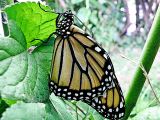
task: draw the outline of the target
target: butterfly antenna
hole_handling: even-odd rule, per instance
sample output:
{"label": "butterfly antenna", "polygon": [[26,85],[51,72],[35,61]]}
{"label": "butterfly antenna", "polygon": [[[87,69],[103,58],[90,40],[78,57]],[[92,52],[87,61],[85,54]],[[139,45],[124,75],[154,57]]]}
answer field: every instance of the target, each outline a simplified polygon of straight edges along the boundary
{"label": "butterfly antenna", "polygon": [[80,20],[77,16],[73,14],[80,22],[83,26],[85,26],[87,30],[91,33],[93,38],[94,38],[94,35],[92,31]]}

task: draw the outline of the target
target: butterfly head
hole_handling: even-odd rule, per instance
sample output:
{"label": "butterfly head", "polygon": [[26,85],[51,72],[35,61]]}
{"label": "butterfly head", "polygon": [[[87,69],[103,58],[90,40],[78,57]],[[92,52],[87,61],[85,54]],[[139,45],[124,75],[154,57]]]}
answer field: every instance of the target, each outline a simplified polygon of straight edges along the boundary
{"label": "butterfly head", "polygon": [[69,11],[67,11],[59,15],[59,19],[57,23],[58,23],[57,26],[58,30],[57,28],[57,34],[61,36],[66,37],[69,35],[70,35],[70,29],[69,31],[71,24],[72,26],[74,17],[72,16],[74,16],[71,11],[70,9]]}

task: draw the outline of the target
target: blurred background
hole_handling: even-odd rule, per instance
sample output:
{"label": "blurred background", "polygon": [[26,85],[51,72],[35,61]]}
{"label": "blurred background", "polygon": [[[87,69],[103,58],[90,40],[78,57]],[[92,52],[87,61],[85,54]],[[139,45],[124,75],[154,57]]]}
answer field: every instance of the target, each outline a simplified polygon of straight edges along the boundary
{"label": "blurred background", "polygon": [[[76,18],[75,24],[84,29],[89,28],[89,33],[93,33],[94,37],[99,44],[109,53],[113,63],[117,77],[119,81],[121,87],[125,95],[126,95],[133,77],[136,68],[140,58],[141,54],[143,48],[153,21],[156,11],[160,1],[158,0],[99,0],[41,0],[50,6],[54,11],[59,12],[63,12],[70,9],[85,25],[85,26],[80,23]],[[158,114],[160,108],[147,81],[142,91],[135,108],[132,113],[130,119],[137,120],[160,120],[160,114]],[[149,75],[150,81],[158,97],[160,97],[160,85],[159,87],[160,81],[160,53],[159,51],[152,67]],[[15,0],[15,2],[23,2],[27,0]],[[121,57],[124,56],[131,60],[136,63],[131,62],[131,61]],[[0,29],[0,35],[3,36],[3,31],[4,30]],[[0,28],[2,28],[1,25],[0,23]],[[39,1],[35,0],[33,1]]]}

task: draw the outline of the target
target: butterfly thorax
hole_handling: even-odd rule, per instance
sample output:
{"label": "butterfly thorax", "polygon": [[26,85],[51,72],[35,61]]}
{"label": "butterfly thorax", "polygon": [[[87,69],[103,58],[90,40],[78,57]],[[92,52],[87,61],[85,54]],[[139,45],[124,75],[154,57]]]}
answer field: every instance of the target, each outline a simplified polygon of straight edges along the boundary
{"label": "butterfly thorax", "polygon": [[69,34],[70,35],[71,34],[70,27],[73,23],[73,13],[72,15],[71,11],[66,11],[65,13],[61,14],[60,13],[60,17],[63,17],[63,19],[58,22],[57,27],[58,28],[56,32],[58,36],[59,35],[63,37],[63,38],[67,38]]}

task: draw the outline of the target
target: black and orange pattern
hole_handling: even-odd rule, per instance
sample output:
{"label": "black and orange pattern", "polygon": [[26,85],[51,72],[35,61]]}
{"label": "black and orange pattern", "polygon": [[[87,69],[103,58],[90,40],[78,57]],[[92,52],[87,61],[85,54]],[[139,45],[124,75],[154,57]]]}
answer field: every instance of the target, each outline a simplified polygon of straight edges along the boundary
{"label": "black and orange pattern", "polygon": [[81,100],[89,104],[105,117],[111,119],[118,119],[124,116],[124,110],[125,112],[124,104],[124,100],[122,92],[117,80],[112,63],[108,55],[102,47],[97,44],[95,40],[75,25],[73,25],[73,14],[69,11],[59,15],[57,22],[57,32],[56,30],[57,37],[55,41],[52,66],[51,68],[50,81],[49,86],[51,91],[55,93],[55,95],[62,97],[69,100]]}

